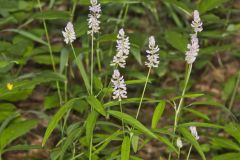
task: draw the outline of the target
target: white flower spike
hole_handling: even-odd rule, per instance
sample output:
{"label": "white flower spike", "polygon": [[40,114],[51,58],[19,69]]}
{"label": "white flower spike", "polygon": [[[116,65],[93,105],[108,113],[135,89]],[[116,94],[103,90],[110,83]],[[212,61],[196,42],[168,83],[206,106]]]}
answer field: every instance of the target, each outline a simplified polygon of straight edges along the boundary
{"label": "white flower spike", "polygon": [[127,90],[125,82],[123,76],[121,76],[119,70],[115,69],[113,74],[112,77],[111,81],[113,84],[113,99],[118,99],[120,102],[123,98],[127,98]]}
{"label": "white flower spike", "polygon": [[117,49],[117,53],[113,58],[113,60],[111,64],[113,66],[118,66],[122,68],[125,68],[126,64],[126,59],[128,58],[130,46],[129,39],[130,38],[126,36],[124,30],[122,29],[120,29],[117,38],[117,40],[118,38],[116,47]]}
{"label": "white flower spike", "polygon": [[203,30],[202,26],[202,22],[200,18],[199,13],[197,10],[194,10],[193,15],[193,20],[191,25],[193,28],[195,32],[196,33],[201,32]]}
{"label": "white flower spike", "polygon": [[187,44],[189,45],[187,46],[188,50],[186,53],[186,55],[185,59],[189,65],[190,64],[191,64],[195,61],[199,51],[199,42],[196,34],[192,34],[191,37],[191,44]]}
{"label": "white flower spike", "polygon": [[96,4],[98,3],[97,0],[92,0],[90,1],[92,6],[89,6],[90,15],[89,13],[88,18],[89,16],[88,23],[90,31],[89,29],[88,34],[91,34],[98,33],[100,29],[100,23],[99,19],[101,15],[100,13],[101,11],[101,6],[100,4]]}
{"label": "white flower spike", "polygon": [[73,25],[71,22],[68,22],[66,28],[65,26],[65,31],[62,31],[63,37],[64,35],[64,40],[66,44],[74,42],[75,39],[76,41],[76,36]]}
{"label": "white flower spike", "polygon": [[148,55],[147,56],[148,61],[146,62],[145,63],[146,66],[150,68],[157,67],[158,67],[159,63],[159,54],[157,52],[159,51],[158,44],[157,46],[155,40],[154,36],[150,36],[152,37],[149,37],[149,50],[146,51]]}
{"label": "white flower spike", "polygon": [[184,146],[183,145],[182,141],[180,137],[178,137],[176,141],[176,144],[179,149],[180,149]]}
{"label": "white flower spike", "polygon": [[200,136],[199,138],[197,130],[195,126],[190,126],[189,128],[191,132],[191,134],[196,138],[194,139],[199,140]]}

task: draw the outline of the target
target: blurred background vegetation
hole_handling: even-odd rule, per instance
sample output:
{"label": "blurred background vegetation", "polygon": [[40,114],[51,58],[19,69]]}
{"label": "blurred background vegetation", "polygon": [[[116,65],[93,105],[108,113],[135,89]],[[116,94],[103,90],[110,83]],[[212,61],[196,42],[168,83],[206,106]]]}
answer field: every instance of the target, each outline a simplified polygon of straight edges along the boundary
{"label": "blurred background vegetation", "polygon": [[[200,45],[200,52],[194,65],[189,88],[191,93],[204,93],[203,97],[192,98],[186,101],[195,107],[184,110],[184,117],[182,121],[189,122],[193,121],[208,122],[224,127],[222,128],[205,128],[199,129],[199,136],[204,137],[201,141],[201,146],[206,155],[207,159],[225,160],[229,159],[236,160],[240,159],[240,129],[239,125],[240,97],[239,90],[240,70],[240,0],[234,0],[104,0],[98,1],[102,4],[101,33],[94,38],[97,45],[97,59],[94,71],[96,76],[94,80],[96,92],[108,85],[112,70],[109,65],[115,52],[115,43],[118,30],[123,27],[130,37],[131,47],[131,52],[126,69],[123,73],[128,81],[128,97],[137,97],[141,94],[143,85],[141,80],[145,80],[147,71],[144,65],[148,36],[154,35],[160,48],[160,66],[153,71],[145,97],[158,100],[165,99],[180,95],[184,76],[185,64],[184,60],[191,29],[192,10],[198,9],[203,23],[203,32],[199,33]],[[41,148],[42,139],[49,120],[59,107],[59,100],[55,81],[59,81],[60,87],[64,96],[62,97],[64,102],[74,97],[82,97],[85,90],[81,76],[77,74],[77,69],[71,49],[63,43],[62,31],[68,21],[72,19],[78,39],[74,43],[75,49],[82,60],[88,73],[90,72],[90,53],[87,21],[89,0],[41,0],[42,14],[37,0],[0,0],[0,131],[0,152],[6,160],[41,159],[49,159],[54,153],[53,149],[61,136],[60,131],[55,131],[49,140],[46,148]],[[142,148],[136,155],[147,160],[163,159],[167,157],[166,147],[157,142],[153,141]],[[80,105],[75,107],[68,120],[69,124],[85,118],[84,111],[89,107],[83,100]],[[149,127],[155,104],[150,103],[144,106],[139,119]],[[172,125],[173,117],[173,109],[169,106],[165,110],[159,126]],[[49,52],[43,23],[45,19],[51,42],[56,71],[53,71],[51,58]],[[125,111],[131,114],[136,112],[137,104],[125,105]],[[193,159],[200,159],[197,153],[193,152]],[[227,153],[228,157],[224,159],[222,155]],[[67,132],[65,137],[71,131],[71,127]]]}

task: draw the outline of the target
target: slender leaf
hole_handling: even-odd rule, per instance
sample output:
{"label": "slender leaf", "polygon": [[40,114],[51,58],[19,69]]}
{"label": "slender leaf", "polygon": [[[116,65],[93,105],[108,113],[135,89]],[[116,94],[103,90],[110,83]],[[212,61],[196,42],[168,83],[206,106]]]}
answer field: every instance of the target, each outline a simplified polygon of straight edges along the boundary
{"label": "slender leaf", "polygon": [[154,130],[156,128],[159,121],[165,108],[166,102],[164,101],[163,101],[159,102],[159,103],[154,111],[152,119],[152,123],[151,126]]}
{"label": "slender leaf", "polygon": [[129,160],[130,152],[130,138],[127,136],[125,136],[122,143],[121,150],[121,160]]}
{"label": "slender leaf", "polygon": [[93,137],[93,130],[94,130],[98,114],[96,113],[98,112],[92,111],[88,116],[87,120],[86,121],[86,134],[87,144],[90,145],[91,140]]}
{"label": "slender leaf", "polygon": [[76,99],[72,99],[69,101],[63,106],[62,106],[54,116],[50,122],[48,126],[43,139],[42,145],[43,147],[46,143],[49,137],[53,131],[56,127],[58,123],[62,118],[65,114],[66,113],[70,110],[71,110],[71,109],[75,104],[77,102],[81,99],[79,98],[74,98]]}
{"label": "slender leaf", "polygon": [[92,106],[90,107],[92,107],[98,112],[102,115],[105,116],[107,115],[103,105],[102,104],[95,96],[89,95],[91,96],[89,96],[86,98],[88,103]]}

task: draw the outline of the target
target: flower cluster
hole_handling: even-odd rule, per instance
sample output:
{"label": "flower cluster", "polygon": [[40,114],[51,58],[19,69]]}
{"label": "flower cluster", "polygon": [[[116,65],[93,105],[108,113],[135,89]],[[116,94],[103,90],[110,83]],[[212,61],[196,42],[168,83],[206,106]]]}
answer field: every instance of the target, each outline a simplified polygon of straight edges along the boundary
{"label": "flower cluster", "polygon": [[200,20],[199,12],[196,10],[194,10],[193,15],[193,20],[191,25],[195,32],[195,33],[200,32],[203,30],[202,25],[201,18]]}
{"label": "flower cluster", "polygon": [[88,34],[91,34],[99,32],[100,28],[100,23],[99,19],[101,15],[100,14],[101,10],[101,6],[100,4],[96,4],[98,3],[97,0],[92,0],[90,1],[92,6],[89,6],[90,15],[89,13],[88,18],[89,16],[88,23],[90,31],[89,29]]}
{"label": "flower cluster", "polygon": [[182,141],[180,137],[178,137],[176,141],[176,144],[179,149],[180,149],[184,146],[183,145]]}
{"label": "flower cluster", "polygon": [[189,128],[191,132],[191,133],[195,138],[197,141],[200,137],[199,138],[198,134],[197,130],[195,126],[190,126]]}
{"label": "flower cluster", "polygon": [[202,31],[203,30],[202,25],[201,19],[200,18],[199,13],[196,9],[193,13],[193,18],[194,18],[191,25],[194,30],[195,33],[191,35],[191,43],[187,45],[188,51],[187,50],[186,55],[185,59],[188,64],[191,64],[195,62],[193,61],[195,61],[199,51],[199,41],[197,35],[197,33]]}
{"label": "flower cluster", "polygon": [[126,64],[126,59],[128,58],[130,46],[129,39],[130,38],[126,36],[124,31],[125,30],[121,29],[120,28],[119,33],[117,37],[118,41],[117,39],[117,44],[116,49],[117,47],[117,53],[113,58],[113,60],[111,64],[113,66],[118,66],[122,68],[125,68]]}
{"label": "flower cluster", "polygon": [[66,44],[71,43],[76,39],[76,36],[73,25],[71,22],[68,22],[66,28],[65,26],[65,31],[62,31],[63,37],[64,35],[64,40]]}
{"label": "flower cluster", "polygon": [[157,53],[159,50],[158,45],[156,45],[155,39],[152,35],[149,39],[149,50],[145,51],[148,53],[147,57],[148,61],[146,62],[145,63],[146,66],[150,68],[154,67],[158,67],[159,61],[159,54]]}
{"label": "flower cluster", "polygon": [[198,55],[199,50],[199,46],[198,39],[196,34],[192,34],[191,37],[191,42],[192,43],[188,44],[187,48],[189,49],[186,53],[186,55],[185,60],[186,60],[188,64],[192,64],[196,59],[197,54]]}
{"label": "flower cluster", "polygon": [[123,76],[121,76],[119,70],[115,69],[113,74],[112,77],[111,81],[113,84],[113,99],[118,99],[120,102],[123,98],[127,98],[127,91],[125,82]]}

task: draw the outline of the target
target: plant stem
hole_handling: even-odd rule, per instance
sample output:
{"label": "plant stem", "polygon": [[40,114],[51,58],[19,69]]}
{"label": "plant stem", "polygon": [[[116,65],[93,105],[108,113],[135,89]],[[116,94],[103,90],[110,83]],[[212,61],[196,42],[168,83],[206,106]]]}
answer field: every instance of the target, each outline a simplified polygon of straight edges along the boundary
{"label": "plant stem", "polygon": [[84,67],[82,63],[79,59],[80,58],[77,58],[75,50],[71,42],[70,45],[73,52],[77,65],[81,75],[85,84],[85,86],[87,90],[88,94],[90,94],[89,91],[90,86],[89,83],[86,72],[85,71]]}
{"label": "plant stem", "polygon": [[[50,55],[52,66],[54,72],[57,73],[54,60],[53,55],[52,49],[51,45],[48,31],[46,23],[44,19],[42,20],[43,22],[44,28],[47,41],[47,43]],[[59,83],[60,82],[56,81],[56,85],[59,98],[60,104],[61,106],[62,104],[62,98],[60,88]],[[42,13],[42,9],[40,0],[36,0],[38,1],[39,8],[41,13]]]}
{"label": "plant stem", "polygon": [[89,156],[89,160],[93,159],[92,158],[92,135],[91,138],[90,143]]}
{"label": "plant stem", "polygon": [[177,106],[175,114],[174,129],[174,134],[175,134],[178,123],[179,115],[181,111],[182,107],[182,104],[184,100],[184,97],[186,90],[189,80],[192,68],[192,64],[191,64],[187,66],[187,71],[185,75],[184,86],[181,97],[178,107]]}
{"label": "plant stem", "polygon": [[[121,117],[122,125],[123,135],[125,133],[124,126],[124,122],[123,117]],[[120,110],[123,115],[123,113],[122,104],[120,100],[119,104],[120,106]]]}
{"label": "plant stem", "polygon": [[98,40],[97,43],[97,50],[96,48],[97,54],[97,61],[98,65],[98,69],[101,73],[102,68],[101,64],[100,55],[99,42]]}
{"label": "plant stem", "polygon": [[236,82],[232,95],[229,105],[229,110],[231,111],[232,110],[233,104],[234,103],[237,91],[240,81],[240,71],[239,71]]}
{"label": "plant stem", "polygon": [[93,51],[94,53],[94,48],[93,44],[94,46],[93,42],[94,44],[93,39],[94,37],[92,32],[91,37],[91,77],[90,75],[91,79],[91,83],[90,81],[91,89],[90,93],[92,96],[93,92],[93,70],[94,66],[93,68],[94,64],[93,65],[94,62],[94,56],[93,58],[94,54]]}
{"label": "plant stem", "polygon": [[122,27],[124,27],[126,18],[128,12],[129,4],[126,4],[126,10],[125,8],[124,16],[122,20]]}
{"label": "plant stem", "polygon": [[140,101],[137,112],[136,117],[137,120],[138,118],[141,107],[145,92],[149,78],[151,70],[151,66],[148,71],[147,77],[145,83],[144,87]]}
{"label": "plant stem", "polygon": [[190,155],[192,148],[192,144],[189,149],[189,150],[186,160],[189,160]]}

